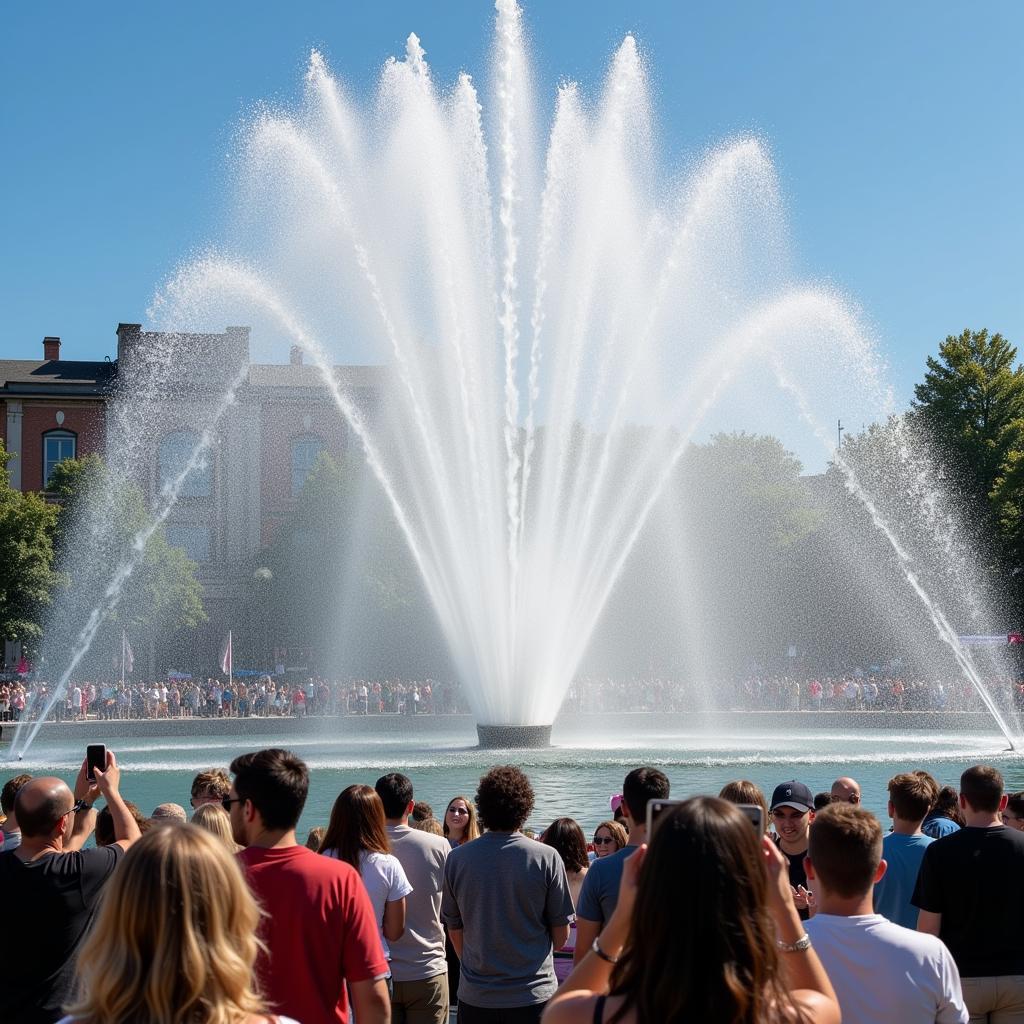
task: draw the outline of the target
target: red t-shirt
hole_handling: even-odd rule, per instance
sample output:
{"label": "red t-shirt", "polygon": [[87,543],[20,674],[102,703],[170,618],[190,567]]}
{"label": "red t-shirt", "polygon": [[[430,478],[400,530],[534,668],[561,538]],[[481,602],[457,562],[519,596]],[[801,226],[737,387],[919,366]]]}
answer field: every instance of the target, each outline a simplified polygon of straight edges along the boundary
{"label": "red t-shirt", "polygon": [[263,992],[274,1010],[305,1024],[348,1024],[348,1009],[345,982],[357,982],[385,976],[388,970],[369,896],[358,873],[347,863],[321,856],[302,846],[272,849],[246,848],[239,855],[251,889],[266,913],[260,932],[270,955],[261,954],[256,967]]}

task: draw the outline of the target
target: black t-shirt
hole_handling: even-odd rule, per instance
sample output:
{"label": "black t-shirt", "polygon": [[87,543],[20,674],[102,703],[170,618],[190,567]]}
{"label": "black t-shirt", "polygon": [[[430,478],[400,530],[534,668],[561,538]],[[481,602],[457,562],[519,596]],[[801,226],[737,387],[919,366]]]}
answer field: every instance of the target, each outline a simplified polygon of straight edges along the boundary
{"label": "black t-shirt", "polygon": [[[781,846],[781,842],[777,834],[773,839],[788,863],[788,872],[790,885],[794,888],[807,885],[807,879],[804,864],[804,860],[807,854],[806,850],[796,854],[788,854]],[[801,920],[809,920],[810,912],[807,908],[797,910]]]}
{"label": "black t-shirt", "polygon": [[26,864],[12,851],[0,854],[0,891],[3,895],[4,918],[0,933],[0,961],[4,966],[4,1024],[51,1024],[63,1016],[62,1006],[72,995],[75,955],[89,928],[102,888],[122,855],[122,847],[116,846],[62,854],[48,854]]}
{"label": "black t-shirt", "polygon": [[1024,889],[1020,886],[1024,873],[1024,833],[1005,826],[968,827],[935,841],[926,848],[911,903],[921,910],[941,914],[940,937],[951,951],[961,975],[967,977],[987,977],[1024,974],[1024,944],[1020,925],[1024,917]]}

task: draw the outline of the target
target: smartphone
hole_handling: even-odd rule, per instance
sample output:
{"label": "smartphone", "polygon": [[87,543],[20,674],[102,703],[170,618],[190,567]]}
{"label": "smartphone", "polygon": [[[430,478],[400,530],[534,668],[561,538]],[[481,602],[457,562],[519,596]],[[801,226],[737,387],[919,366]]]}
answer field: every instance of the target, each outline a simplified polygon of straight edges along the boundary
{"label": "smartphone", "polygon": [[646,831],[648,844],[650,842],[653,832],[660,816],[666,811],[684,802],[684,800],[678,799],[653,799],[648,801],[646,817]]}
{"label": "smartphone", "polygon": [[87,778],[90,783],[94,783],[96,780],[94,769],[98,768],[103,772],[107,766],[107,747],[103,744],[89,744],[86,751],[87,769]]}
{"label": "smartphone", "polygon": [[737,807],[742,813],[750,819],[756,831],[757,836],[760,837],[765,833],[764,809],[759,805],[751,804],[738,804]]}

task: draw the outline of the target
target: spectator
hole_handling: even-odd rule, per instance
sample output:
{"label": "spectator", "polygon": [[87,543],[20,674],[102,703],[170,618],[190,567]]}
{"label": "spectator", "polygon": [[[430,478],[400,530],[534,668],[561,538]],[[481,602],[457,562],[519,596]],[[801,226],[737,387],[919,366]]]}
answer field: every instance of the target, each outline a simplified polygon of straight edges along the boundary
{"label": "spectator", "polygon": [[450,801],[446,809],[443,825],[444,833],[453,848],[479,837],[480,831],[475,809],[467,797],[457,796]]}
{"label": "spectator", "polygon": [[592,844],[596,855],[595,859],[605,858],[625,847],[629,841],[626,829],[616,821],[604,821],[599,824],[595,830]]}
{"label": "spectator", "polygon": [[[106,847],[112,845],[116,840],[114,819],[109,806],[105,805],[99,812],[96,818],[94,834],[94,840],[97,847]],[[132,801],[125,801],[125,806],[143,835],[152,827],[152,823]]]}
{"label": "spectator", "polygon": [[234,839],[247,848],[239,855],[252,891],[267,913],[261,923],[265,950],[256,961],[262,989],[275,1012],[287,1013],[303,1024],[345,1024],[348,1020],[347,986],[359,1024],[386,1024],[389,1017],[389,999],[384,979],[388,973],[370,900],[356,870],[342,861],[318,856],[296,842],[295,829],[308,793],[308,769],[300,759],[286,750],[270,749],[237,757],[230,766],[235,778],[225,803],[230,811]]}
{"label": "spectator", "polygon": [[893,922],[907,928],[917,928],[918,911],[911,901],[925,850],[934,840],[922,833],[921,824],[935,796],[935,789],[928,779],[914,773],[903,773],[892,778],[888,785],[889,798],[888,812],[893,821],[893,831],[884,837],[882,857],[888,866],[874,890],[874,910]]}
{"label": "spectator", "polygon": [[938,839],[956,832],[963,826],[965,822],[960,808],[958,792],[952,787],[946,786],[940,788],[936,785],[937,794],[932,807],[925,819],[922,828],[924,834],[934,839]]}
{"label": "spectator", "polygon": [[221,805],[209,803],[198,806],[191,819],[192,823],[216,836],[232,854],[237,853],[242,849],[235,841],[233,837],[230,816]]}
{"label": "spectator", "polygon": [[821,791],[823,792],[816,793],[813,798],[813,808],[816,813],[821,810],[830,805],[832,801],[831,794],[829,791]]}
{"label": "spectator", "polygon": [[439,831],[431,835],[426,829],[414,829],[409,826],[410,813],[419,805],[413,802],[413,785],[405,775],[393,773],[378,778],[375,787],[384,807],[387,832],[393,854],[400,862],[413,889],[406,897],[406,928],[401,938],[391,944],[392,996],[392,1024],[448,1024],[449,1006],[448,970],[445,952],[445,937],[440,917],[445,864],[452,847]]}
{"label": "spectator", "polygon": [[0,791],[0,810],[5,818],[0,835],[0,852],[15,850],[20,845],[22,836],[18,824],[15,809],[15,798],[21,787],[31,780],[32,776],[28,774],[20,774],[8,780]]}
{"label": "spectator", "polygon": [[215,768],[200,772],[195,777],[192,784],[190,804],[194,810],[204,804],[210,803],[219,804],[230,791],[231,781],[227,773],[223,769]]}
{"label": "spectator", "polygon": [[850,777],[840,777],[833,782],[830,792],[830,802],[848,803],[854,805],[859,805],[861,801],[861,789],[856,780]]}
{"label": "spectator", "polygon": [[315,852],[319,852],[322,845],[324,836],[326,833],[326,826],[315,826],[309,830],[306,841],[305,846]]}
{"label": "spectator", "polygon": [[413,810],[410,816],[410,824],[417,823],[430,819],[435,818],[431,805],[423,801],[417,801],[414,805]]}
{"label": "spectator", "polygon": [[401,937],[405,929],[406,897],[412,890],[401,864],[391,853],[385,825],[385,816],[382,802],[375,790],[367,785],[352,785],[343,790],[336,799],[319,853],[348,862],[359,872],[371,900],[385,957],[389,962],[391,956],[388,943]]}
{"label": "spectator", "polygon": [[[90,926],[103,888],[126,849],[139,838],[139,830],[119,793],[119,772],[113,752],[107,751],[107,770],[94,769],[95,783],[88,782],[88,765],[83,761],[72,792],[62,780],[52,777],[34,778],[21,787],[15,799],[15,809],[23,837],[20,847],[0,854],[0,890],[4,895],[5,920],[15,922],[18,944],[31,953],[19,959],[18,969],[5,971],[3,1013],[4,1024],[52,1024],[69,998],[76,954]],[[96,814],[92,804],[102,794],[114,817],[116,840],[112,846],[85,851],[81,849],[94,827]]]}
{"label": "spectator", "polygon": [[739,780],[725,784],[719,794],[719,798],[735,804],[753,805],[761,808],[766,833],[770,826],[770,816],[766,798],[761,788],[754,783],[747,780]]}
{"label": "spectator", "polygon": [[617,904],[602,934],[586,952],[544,1013],[544,1024],[588,1024],[592,1021],[653,1022],[743,1021],[752,1024],[800,1020],[806,1024],[839,1024],[839,1010],[832,988],[794,908],[785,859],[768,837],[757,838],[748,821],[731,803],[715,798],[694,798],[664,813],[649,849],[635,850],[625,863]]}
{"label": "spectator", "polygon": [[815,815],[813,808],[813,796],[809,787],[795,780],[778,785],[772,794],[771,813],[776,832],[776,844],[788,862],[790,883],[793,890],[794,902],[802,919],[807,920],[810,914],[809,895],[806,885],[807,880],[804,868],[804,859],[807,852],[810,827]]}
{"label": "spectator", "polygon": [[1008,795],[1006,807],[1001,816],[1005,825],[1024,832],[1024,792],[1017,792]]}
{"label": "spectator", "polygon": [[184,823],[188,820],[185,810],[181,805],[174,803],[163,803],[155,807],[151,815],[151,821],[155,824],[180,823]]}
{"label": "spectator", "polygon": [[[409,823],[410,827],[414,829],[423,831],[444,838],[444,832],[442,823],[435,818],[428,818],[415,822],[410,816]],[[449,842],[449,849],[452,847]]]}
{"label": "spectator", "polygon": [[1001,824],[999,813],[1006,805],[1001,774],[994,768],[979,765],[966,770],[961,777],[960,802],[966,826],[927,847],[912,902],[920,909],[918,930],[941,938],[951,952],[959,970],[964,997],[973,1022],[1024,1020],[1024,948],[1020,936],[1020,923],[1024,914],[1024,902],[1019,881],[1024,873],[1024,834]]}
{"label": "spectator", "polygon": [[520,831],[533,807],[534,793],[526,776],[514,765],[493,768],[481,778],[476,799],[478,811],[487,832],[475,841],[453,850],[446,863],[442,913],[461,964],[461,979],[458,995],[460,1024],[508,1020],[519,1022],[539,1021],[543,1007],[556,988],[551,951],[566,944],[573,911],[565,869],[555,849],[525,838]]}
{"label": "spectator", "polygon": [[646,815],[648,802],[653,799],[667,799],[670,791],[669,780],[659,769],[648,767],[633,769],[625,778],[619,809],[625,817],[628,829],[628,845],[610,856],[594,861],[584,881],[577,909],[577,937],[574,958],[578,964],[610,918],[618,897],[619,885],[625,860],[635,849],[646,841]]}
{"label": "spectator", "polygon": [[[574,906],[578,903],[580,892],[589,867],[585,837],[578,823],[572,818],[562,817],[552,822],[541,837],[543,842],[558,852],[566,871],[570,893]],[[575,948],[577,927],[574,919],[570,924],[570,935],[564,947],[554,950],[554,967],[556,979],[562,983],[572,970]]]}
{"label": "spectator", "polygon": [[806,868],[816,895],[816,913],[806,926],[835,990],[841,1008],[843,1024],[877,1024],[880,1020],[905,1024],[967,1024],[968,1018],[954,961],[940,940],[893,923],[872,910],[872,886],[884,879],[886,868],[882,855],[882,831],[876,818],[861,808],[838,801],[818,815],[811,830]]}
{"label": "spectator", "polygon": [[[213,836],[201,829],[188,825],[172,829],[155,829],[131,851],[112,881],[92,933],[84,945],[79,965],[79,995],[61,1024],[104,1024],[116,1021],[188,1021],[192,1024],[255,1024],[269,1019],[268,1008],[253,985],[253,968],[258,948],[256,934],[261,917],[236,861]],[[280,1024],[296,1024],[291,1018],[276,1016]]]}

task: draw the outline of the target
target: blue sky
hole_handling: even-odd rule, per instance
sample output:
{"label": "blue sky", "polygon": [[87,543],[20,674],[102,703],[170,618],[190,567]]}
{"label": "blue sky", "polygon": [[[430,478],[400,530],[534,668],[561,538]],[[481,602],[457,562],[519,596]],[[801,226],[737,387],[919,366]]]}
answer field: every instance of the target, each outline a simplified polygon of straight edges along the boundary
{"label": "blue sky", "polygon": [[[1020,246],[1024,233],[1024,78],[1020,58],[1024,5],[1013,3],[708,3],[547,0],[525,6],[542,108],[548,111],[557,80],[571,76],[593,92],[624,32],[634,31],[649,62],[664,154],[670,164],[726,136],[754,130],[770,144],[784,188],[796,254],[805,277],[833,282],[855,298],[878,335],[900,397],[906,402],[942,337],[968,326],[999,330],[1024,349],[1024,314]],[[0,22],[0,116],[5,144],[0,169],[0,356],[40,358],[43,335],[61,335],[64,358],[98,359],[114,352],[116,323],[142,320],[154,289],[189,251],[217,238],[229,203],[229,155],[239,121],[261,100],[290,102],[298,97],[309,49],[317,45],[356,94],[369,94],[385,57],[402,52],[408,31],[420,34],[437,81],[447,84],[463,68],[484,79],[494,17],[488,0],[378,3],[308,2],[294,3],[8,4]]]}

